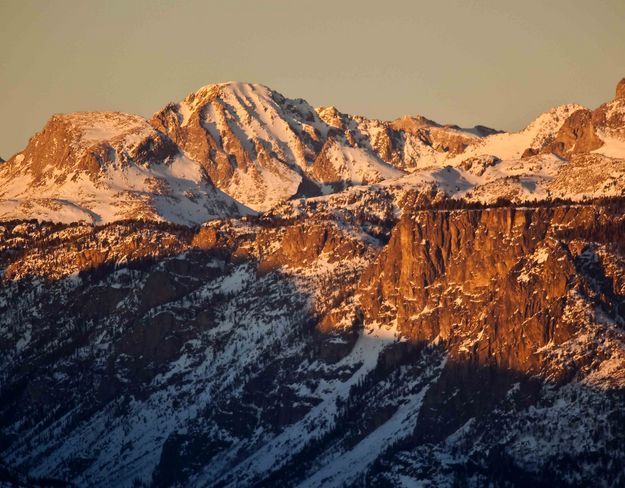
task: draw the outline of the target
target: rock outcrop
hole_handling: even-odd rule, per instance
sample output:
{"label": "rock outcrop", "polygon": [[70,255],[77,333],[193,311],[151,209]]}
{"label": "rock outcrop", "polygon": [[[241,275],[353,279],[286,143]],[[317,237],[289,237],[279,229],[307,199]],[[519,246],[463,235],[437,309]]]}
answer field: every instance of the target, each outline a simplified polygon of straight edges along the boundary
{"label": "rock outcrop", "polygon": [[567,119],[558,132],[554,140],[542,150],[547,153],[551,152],[563,157],[567,157],[574,153],[587,153],[597,149],[603,145],[603,141],[597,136],[592,121],[592,112],[586,109],[582,109],[575,112]]}
{"label": "rock outcrop", "polygon": [[[564,344],[576,333],[575,322],[579,317],[571,315],[576,301],[592,278],[585,275],[579,264],[592,252],[589,247],[560,237],[559,231],[590,223],[618,225],[620,217],[590,206],[528,209],[504,208],[462,211],[420,211],[406,213],[394,230],[389,242],[374,265],[367,270],[360,281],[364,315],[373,320],[396,323],[401,335],[418,342],[445,341],[456,356],[464,361],[534,374],[546,367],[538,351]],[[605,304],[611,316],[618,316],[618,311]]]}
{"label": "rock outcrop", "polygon": [[58,183],[64,183],[60,178],[68,178],[74,173],[83,173],[93,179],[98,179],[108,165],[128,166],[131,161],[140,164],[161,164],[176,154],[178,150],[171,140],[151,127],[143,118],[129,114],[119,113],[93,112],[95,113],[78,113],[53,116],[46,124],[42,131],[33,137],[24,151],[19,155],[22,162],[29,163],[29,168],[33,175],[35,182],[39,182],[50,173],[55,173]]}

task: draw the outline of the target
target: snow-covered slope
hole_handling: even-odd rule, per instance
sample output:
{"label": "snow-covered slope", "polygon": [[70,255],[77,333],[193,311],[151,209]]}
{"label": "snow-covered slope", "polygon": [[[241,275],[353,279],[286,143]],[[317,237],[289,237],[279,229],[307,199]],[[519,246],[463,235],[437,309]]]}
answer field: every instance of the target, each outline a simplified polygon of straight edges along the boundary
{"label": "snow-covered slope", "polygon": [[429,167],[417,169],[409,175],[385,181],[381,185],[396,188],[426,190],[433,189],[441,191],[446,195],[471,201],[492,202],[500,198],[518,201],[558,198],[576,200],[625,194],[625,100],[618,99],[601,106],[592,112],[578,105],[572,104],[557,107],[542,114],[520,132],[494,134],[475,140],[461,152],[436,162]]}
{"label": "snow-covered slope", "polygon": [[539,150],[554,139],[558,131],[567,118],[576,111],[583,108],[579,105],[571,104],[554,108],[540,115],[524,129],[516,133],[504,133],[494,134],[477,141],[465,151],[446,162],[451,165],[456,165],[467,158],[484,155],[493,155],[503,160],[512,159],[519,159],[527,149]]}
{"label": "snow-covered slope", "polygon": [[558,198],[576,201],[592,198],[619,196],[625,194],[625,159],[608,157],[600,154],[585,154],[575,155],[568,161],[551,154],[544,154],[521,159],[501,160],[488,156],[467,159],[459,166],[436,167],[418,171],[403,177],[384,181],[378,186],[404,191],[412,190],[423,191],[439,191],[448,196],[476,202],[491,203],[501,198],[516,202],[543,200]]}

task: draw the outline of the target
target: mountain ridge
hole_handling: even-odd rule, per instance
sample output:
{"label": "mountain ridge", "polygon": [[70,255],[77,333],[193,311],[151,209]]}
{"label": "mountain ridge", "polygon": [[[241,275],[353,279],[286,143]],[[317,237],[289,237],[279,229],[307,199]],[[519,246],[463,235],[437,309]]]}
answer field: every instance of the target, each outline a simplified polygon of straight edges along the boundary
{"label": "mountain ridge", "polygon": [[[0,216],[4,218],[27,217],[65,221],[85,220],[100,223],[132,217],[195,223],[210,219],[267,211],[290,199],[336,193],[353,186],[378,184],[386,180],[413,187],[433,184],[451,197],[476,198],[543,198],[554,192],[551,181],[560,174],[550,155],[583,167],[585,161],[598,161],[607,168],[616,164],[616,181],[606,172],[603,185],[611,185],[610,195],[619,194],[625,185],[617,162],[625,158],[625,103],[621,81],[614,99],[592,111],[574,103],[547,110],[518,133],[501,132],[480,126],[469,129],[439,124],[422,116],[404,116],[389,122],[345,114],[332,107],[312,107],[304,99],[290,99],[263,85],[231,82],[203,86],[177,103],[170,103],[148,119],[125,113],[86,112],[52,116],[42,131],[31,138],[25,150],[12,157],[0,168]],[[606,191],[599,184],[594,192],[567,191],[560,183],[555,196],[567,198],[595,197]],[[474,177],[476,164],[489,172],[488,182]],[[453,168],[454,180],[440,179],[446,168]],[[171,160],[185,170],[171,172]],[[68,188],[67,181],[81,182]]]}

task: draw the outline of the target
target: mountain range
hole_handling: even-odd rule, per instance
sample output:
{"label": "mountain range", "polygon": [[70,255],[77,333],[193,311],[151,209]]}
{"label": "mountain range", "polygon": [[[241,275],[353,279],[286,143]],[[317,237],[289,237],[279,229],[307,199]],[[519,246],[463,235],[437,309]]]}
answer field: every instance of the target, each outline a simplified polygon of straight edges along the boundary
{"label": "mountain range", "polygon": [[135,115],[97,112],[55,115],[22,151],[0,165],[0,486],[219,486],[223,487],[464,486],[623,486],[625,482],[625,119],[625,79],[618,84],[614,99],[592,110],[573,104],[551,108],[518,133],[440,124],[419,115],[383,122],[288,98],[262,85],[235,83],[208,85],[146,119]]}
{"label": "mountain range", "polygon": [[581,199],[622,193],[625,150],[625,96],[620,82],[615,99],[591,111],[573,103],[546,111],[519,133],[503,133],[481,126],[465,129],[451,125],[443,126],[421,116],[400,118],[389,123],[341,113],[334,107],[313,108],[303,99],[288,99],[265,86],[235,82],[205,86],[179,103],[171,103],[148,120],[133,115],[118,113],[77,113],[53,116],[40,133],[32,137],[25,149],[0,166],[0,218],[38,218],[63,222],[109,223],[116,220],[146,218],[185,224],[197,224],[213,218],[233,217],[265,212],[286,200],[332,194],[353,186],[388,185],[395,187],[435,187],[448,195],[483,202],[503,197],[518,201],[551,198]]}

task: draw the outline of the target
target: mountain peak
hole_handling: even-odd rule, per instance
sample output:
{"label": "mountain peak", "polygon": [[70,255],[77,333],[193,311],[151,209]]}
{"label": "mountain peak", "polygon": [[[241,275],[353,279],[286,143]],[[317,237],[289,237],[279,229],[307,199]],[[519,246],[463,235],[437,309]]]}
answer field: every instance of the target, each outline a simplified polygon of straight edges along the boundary
{"label": "mountain peak", "polygon": [[147,163],[151,161],[161,161],[174,154],[178,151],[166,137],[159,133],[143,117],[120,112],[74,112],[63,114],[55,114],[48,121],[42,130],[33,137],[23,152],[24,159],[32,162],[31,168],[34,175],[41,176],[47,170],[84,170],[90,173],[98,173],[107,165],[114,162],[129,164],[131,160],[138,163]]}
{"label": "mountain peak", "polygon": [[44,128],[44,131],[51,130],[60,125],[70,128],[76,131],[81,140],[88,143],[96,143],[111,140],[130,133],[150,132],[153,130],[144,118],[136,115],[119,112],[72,112],[74,113],[56,114],[52,116]]}
{"label": "mountain peak", "polygon": [[200,92],[209,91],[215,89],[222,89],[234,91],[235,90],[253,90],[272,91],[270,88],[263,84],[241,81],[233,80],[223,82],[215,83],[210,83],[199,88],[196,93]]}
{"label": "mountain peak", "polygon": [[264,85],[248,82],[232,81],[218,83],[208,84],[201,87],[187,96],[185,99],[186,102],[191,102],[195,100],[203,100],[207,101],[219,96],[232,95],[242,98],[248,98],[253,95],[260,96],[268,96],[277,92]]}
{"label": "mountain peak", "polygon": [[[155,197],[179,197],[182,188],[182,203],[198,193],[212,198],[215,187],[249,210],[264,212],[290,199],[338,192],[350,186],[367,185],[417,172],[416,181],[439,181],[437,176],[426,176],[441,167],[473,167],[486,156],[509,161],[553,152],[567,157],[600,148],[600,132],[616,139],[614,144],[605,144],[601,154],[621,158],[621,136],[624,125],[622,102],[625,97],[625,79],[617,86],[617,99],[592,112],[576,104],[563,105],[546,111],[519,133],[504,133],[482,126],[464,128],[457,125],[443,125],[419,115],[384,121],[341,112],[334,106],[313,107],[303,99],[286,97],[262,84],[234,81],[204,85],[178,103],[170,103],[148,121],[139,116],[118,112],[81,112],[53,115],[41,132],[32,137],[27,147],[0,168],[0,199],[18,199],[28,205],[30,197],[42,195],[41,188],[48,188],[47,196],[91,204],[104,186],[114,193],[122,187],[129,199],[143,198],[147,209]],[[225,215],[229,212],[214,211],[202,203],[195,221],[208,215]],[[537,165],[521,170],[536,178],[544,173]],[[83,191],[77,198],[70,187],[80,179]],[[473,183],[495,186],[484,178]],[[507,173],[496,170],[491,176],[495,178]],[[463,184],[448,186],[456,193]],[[581,135],[592,132],[596,136],[588,139]],[[124,216],[139,214],[123,212]]]}
{"label": "mountain peak", "polygon": [[414,116],[403,116],[392,121],[391,124],[392,127],[398,130],[414,131],[417,129],[428,127],[440,127],[440,124],[432,120],[420,115]]}

